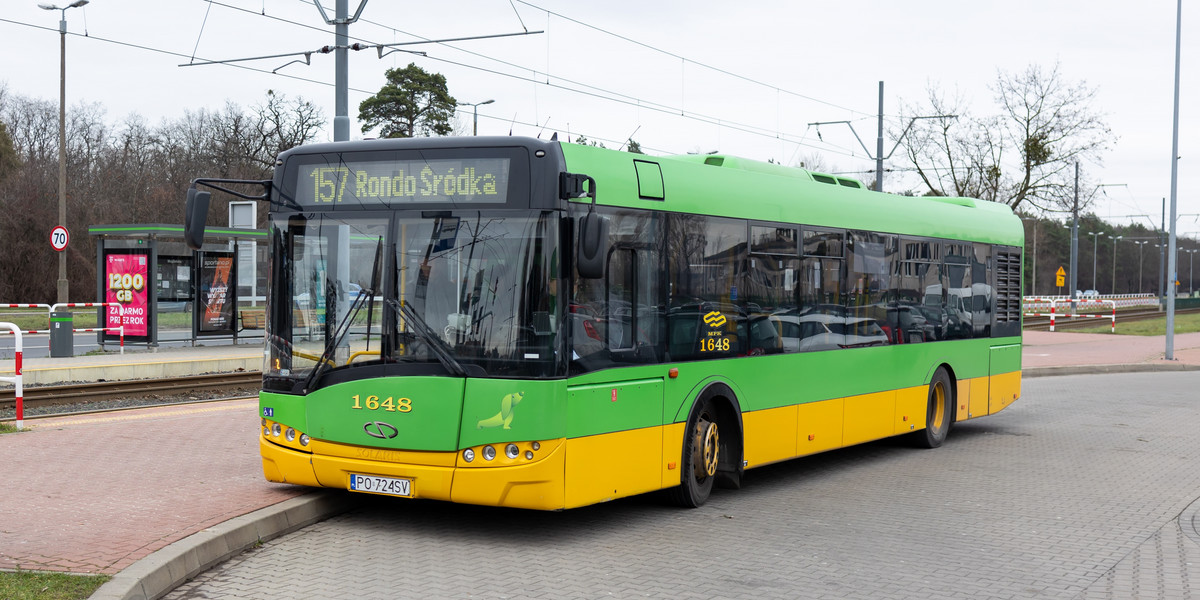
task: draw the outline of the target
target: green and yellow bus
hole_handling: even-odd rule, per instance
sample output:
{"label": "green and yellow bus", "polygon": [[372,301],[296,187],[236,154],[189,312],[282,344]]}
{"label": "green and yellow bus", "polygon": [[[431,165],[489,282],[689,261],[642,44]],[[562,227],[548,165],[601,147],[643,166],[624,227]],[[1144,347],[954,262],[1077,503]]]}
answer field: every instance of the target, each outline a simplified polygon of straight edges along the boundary
{"label": "green and yellow bus", "polygon": [[[260,443],[264,476],[270,481],[475,504],[559,510],[660,490],[682,506],[700,506],[717,486],[739,488],[745,469],[902,434],[924,448],[941,446],[953,422],[996,413],[1018,398],[1021,385],[1020,274],[1023,233],[1020,221],[1003,205],[963,198],[916,198],[874,193],[852,179],[719,155],[656,157],[516,136],[340,142],[305,146],[281,153],[273,180],[258,182],[270,207],[270,270]],[[227,189],[219,180],[198,180],[189,191],[188,236],[198,246],[209,197],[197,185]]]}

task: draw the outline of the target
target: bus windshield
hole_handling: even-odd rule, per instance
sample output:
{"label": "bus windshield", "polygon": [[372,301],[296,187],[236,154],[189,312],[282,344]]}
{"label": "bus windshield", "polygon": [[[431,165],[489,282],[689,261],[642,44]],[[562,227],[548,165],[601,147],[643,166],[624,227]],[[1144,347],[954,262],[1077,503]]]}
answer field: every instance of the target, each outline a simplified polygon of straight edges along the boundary
{"label": "bus windshield", "polygon": [[412,372],[446,375],[466,374],[484,377],[549,377],[566,375],[560,326],[563,309],[557,297],[559,222],[554,213],[505,210],[471,211],[336,212],[276,215],[272,222],[278,259],[272,265],[274,320],[269,326],[265,386],[280,391],[298,391],[306,386],[313,369],[333,371],[371,365],[417,365]]}

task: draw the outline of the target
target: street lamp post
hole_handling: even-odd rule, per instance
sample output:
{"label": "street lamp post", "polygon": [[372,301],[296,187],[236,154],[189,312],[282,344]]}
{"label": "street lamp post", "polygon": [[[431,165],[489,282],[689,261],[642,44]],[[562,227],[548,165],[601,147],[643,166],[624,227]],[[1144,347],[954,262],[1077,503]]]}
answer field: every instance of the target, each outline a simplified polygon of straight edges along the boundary
{"label": "street lamp post", "polygon": [[[46,10],[61,10],[60,27],[60,95],[59,128],[59,140],[58,225],[66,228],[66,160],[65,119],[65,78],[66,74],[65,65],[67,23],[65,17],[66,10],[88,4],[90,0],[78,0],[62,7],[52,4],[40,3],[39,7]],[[67,254],[62,250],[59,254],[59,264],[57,286],[57,303],[63,303],[69,302],[69,282],[67,276]]]}
{"label": "street lamp post", "polygon": [[1113,238],[1113,252],[1112,275],[1112,285],[1109,292],[1114,295],[1116,294],[1116,289],[1115,285],[1116,277],[1116,258],[1118,241],[1122,239],[1125,236],[1117,236]]}
{"label": "street lamp post", "polygon": [[1030,295],[1036,296],[1037,292],[1036,280],[1037,266],[1037,232],[1038,218],[1028,218],[1022,217],[1023,221],[1033,221],[1032,270],[1032,278]]}
{"label": "street lamp post", "polygon": [[1142,266],[1143,262],[1143,251],[1145,244],[1149,243],[1149,241],[1136,240],[1133,242],[1139,246],[1139,282],[1138,293],[1141,294],[1143,289],[1142,282],[1143,284],[1142,274],[1143,276],[1143,270]]}
{"label": "street lamp post", "polygon": [[1164,303],[1167,295],[1167,291],[1164,265],[1166,261],[1166,252],[1167,244],[1166,243],[1155,244],[1155,248],[1159,250],[1159,276],[1158,295],[1161,307]]}
{"label": "street lamp post", "polygon": [[[1189,283],[1187,296],[1190,297],[1192,294],[1192,273],[1190,259],[1189,262]],[[1177,254],[1181,252],[1189,254],[1189,258],[1196,250],[1186,249],[1181,247],[1177,247]],[[1176,265],[1176,281],[1181,281],[1182,277],[1178,276],[1178,271],[1180,268],[1180,259],[1177,255]],[[1177,294],[1180,289],[1176,289]]]}
{"label": "street lamp post", "polygon": [[1200,252],[1200,249],[1189,249],[1185,251],[1189,254],[1189,298],[1194,292],[1193,272],[1192,269],[1194,261],[1194,255],[1198,252]]}
{"label": "street lamp post", "polygon": [[1092,290],[1097,290],[1097,262],[1098,242],[1098,238],[1104,234],[1101,232],[1090,232],[1087,234],[1092,236],[1094,241],[1093,256],[1093,283]]}
{"label": "street lamp post", "polygon": [[473,136],[477,136],[478,112],[478,106],[490,104],[494,102],[494,99],[488,99],[488,100],[476,103],[459,103],[458,106],[469,106],[473,107],[474,114],[473,119]]}

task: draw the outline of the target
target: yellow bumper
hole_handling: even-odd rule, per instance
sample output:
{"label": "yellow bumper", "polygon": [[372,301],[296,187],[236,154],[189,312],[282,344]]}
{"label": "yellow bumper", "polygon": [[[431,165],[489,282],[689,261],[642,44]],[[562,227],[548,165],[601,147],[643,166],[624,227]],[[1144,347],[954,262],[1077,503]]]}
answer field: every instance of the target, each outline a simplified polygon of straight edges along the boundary
{"label": "yellow bumper", "polygon": [[459,452],[407,452],[385,451],[312,441],[312,454],[291,449],[260,439],[264,476],[271,481],[318,487],[348,489],[350,474],[363,474],[412,480],[411,497],[483,505],[546,510],[559,510],[565,507],[564,479],[565,467],[565,446],[562,439],[543,443],[537,458],[528,461],[498,459],[488,467],[478,455],[472,464],[465,464]]}

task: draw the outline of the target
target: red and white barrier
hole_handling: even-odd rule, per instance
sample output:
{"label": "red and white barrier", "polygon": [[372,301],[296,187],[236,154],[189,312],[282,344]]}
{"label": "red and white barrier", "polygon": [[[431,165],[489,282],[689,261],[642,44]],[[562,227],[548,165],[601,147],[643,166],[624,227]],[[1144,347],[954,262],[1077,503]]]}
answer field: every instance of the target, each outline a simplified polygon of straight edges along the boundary
{"label": "red and white barrier", "polygon": [[[0,308],[46,308],[48,320],[51,314],[61,308],[96,308],[108,306],[117,306],[119,310],[119,317],[123,324],[124,309],[122,303],[112,302],[104,302],[102,303],[57,303],[53,305],[41,304],[0,304]],[[71,330],[75,333],[118,331],[120,340],[120,354],[124,353],[124,324],[116,327],[96,328],[80,328]],[[10,334],[49,334],[52,330],[20,330],[13,325],[13,331],[4,332]]]}
{"label": "red and white barrier", "polygon": [[1116,310],[1117,305],[1115,301],[1106,299],[1082,298],[1072,300],[1071,298],[1039,298],[1033,300],[1045,300],[1050,302],[1050,313],[1037,313],[1025,312],[1024,316],[1047,316],[1051,319],[1049,331],[1055,331],[1057,305],[1061,303],[1073,303],[1086,305],[1090,303],[1096,304],[1103,308],[1104,303],[1111,306],[1111,314],[1084,314],[1079,312],[1069,313],[1063,313],[1061,316],[1075,318],[1109,318],[1111,323],[1110,331],[1115,334]]}
{"label": "red and white barrier", "polygon": [[123,324],[117,327],[95,328],[73,329],[74,333],[87,332],[114,331],[119,331],[120,343],[120,352],[123,356],[124,348],[124,328],[123,323],[124,309],[122,304],[118,302],[101,302],[99,303],[59,303],[55,304],[50,307],[50,312],[54,312],[62,308],[96,308],[110,306],[117,306],[119,310],[119,321]]}
{"label": "red and white barrier", "polygon": [[23,374],[22,376],[23,367],[22,363],[23,357],[22,332],[17,326],[11,323],[4,322],[0,322],[0,328],[9,329],[15,336],[15,362],[14,377],[0,377],[0,381],[14,383],[15,387],[15,412],[16,426],[18,430],[23,429]]}
{"label": "red and white barrier", "polygon": [[[1114,302],[1118,308],[1126,308],[1140,306],[1159,306],[1160,302],[1158,297],[1152,294],[1122,294],[1118,295],[1104,295],[1097,297],[1088,297],[1087,300],[1105,300]],[[1070,301],[1070,296],[1028,296],[1022,298],[1023,310],[1027,311],[1040,310],[1048,310],[1053,301]],[[1077,302],[1086,299],[1081,297],[1076,299]]]}

